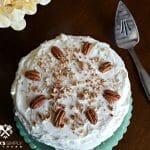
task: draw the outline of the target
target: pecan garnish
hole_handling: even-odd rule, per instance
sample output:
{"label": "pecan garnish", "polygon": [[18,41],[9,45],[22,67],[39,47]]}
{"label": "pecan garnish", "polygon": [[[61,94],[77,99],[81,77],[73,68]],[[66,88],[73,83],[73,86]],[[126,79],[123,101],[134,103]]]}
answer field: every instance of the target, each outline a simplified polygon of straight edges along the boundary
{"label": "pecan garnish", "polygon": [[88,42],[84,42],[83,44],[82,53],[85,55],[89,54],[91,51],[94,45],[94,44]]}
{"label": "pecan garnish", "polygon": [[63,52],[60,50],[61,49],[55,46],[54,45],[51,49],[51,54],[52,52],[53,56],[59,60],[63,60],[61,59],[65,57],[64,56]]}
{"label": "pecan garnish", "polygon": [[35,109],[41,106],[45,103],[46,99],[44,95],[40,95],[36,97],[30,102],[30,108]]}
{"label": "pecan garnish", "polygon": [[102,64],[101,64],[99,68],[99,71],[103,73],[104,73],[112,69],[113,65],[112,66],[111,62],[106,62]]}
{"label": "pecan garnish", "polygon": [[64,119],[64,123],[67,124],[71,123],[70,122],[70,119],[66,117]]}
{"label": "pecan garnish", "polygon": [[73,113],[75,114],[71,114],[70,117],[70,118],[76,122],[77,123],[81,125],[84,125],[84,123],[82,119],[81,118],[78,113]]}
{"label": "pecan garnish", "polygon": [[116,101],[120,99],[120,95],[116,92],[111,90],[105,90],[103,94],[103,97],[110,102]]}
{"label": "pecan garnish", "polygon": [[89,107],[88,107],[86,111],[85,110],[85,114],[87,118],[90,122],[92,124],[96,124],[98,121],[98,117],[94,109]]}
{"label": "pecan garnish", "polygon": [[70,107],[71,111],[74,107],[74,105],[71,104]]}
{"label": "pecan garnish", "polygon": [[54,83],[53,87],[54,85],[54,87],[59,89],[60,87],[61,89],[61,82],[63,81],[60,80],[56,80]]}
{"label": "pecan garnish", "polygon": [[65,109],[66,105],[62,104],[57,104],[56,107],[58,109],[62,108],[60,109]]}
{"label": "pecan garnish", "polygon": [[84,70],[85,64],[84,62],[80,61],[79,60],[78,65],[81,70]]}
{"label": "pecan garnish", "polygon": [[113,107],[110,105],[107,106],[110,111],[113,111]]}
{"label": "pecan garnish", "polygon": [[85,96],[82,92],[81,92],[77,94],[77,96],[80,100],[84,100]]}
{"label": "pecan garnish", "polygon": [[81,112],[83,111],[83,104],[82,104],[78,102],[76,104],[77,109]]}
{"label": "pecan garnish", "polygon": [[89,95],[90,99],[95,98],[99,95],[95,92],[90,92]]}
{"label": "pecan garnish", "polygon": [[54,121],[54,126],[62,128],[64,126],[64,122],[65,114],[66,114],[65,110],[60,108],[61,109],[59,109],[56,111],[56,115]]}
{"label": "pecan garnish", "polygon": [[49,111],[47,114],[39,113],[37,114],[40,119],[41,121],[42,119],[42,121],[47,119],[51,119],[51,113]]}
{"label": "pecan garnish", "polygon": [[40,74],[38,71],[34,70],[28,70],[30,71],[26,71],[24,75],[25,75],[25,77],[31,80],[35,81],[39,81],[41,79]]}
{"label": "pecan garnish", "polygon": [[37,86],[32,86],[31,85],[30,90],[35,93],[40,93],[40,91]]}

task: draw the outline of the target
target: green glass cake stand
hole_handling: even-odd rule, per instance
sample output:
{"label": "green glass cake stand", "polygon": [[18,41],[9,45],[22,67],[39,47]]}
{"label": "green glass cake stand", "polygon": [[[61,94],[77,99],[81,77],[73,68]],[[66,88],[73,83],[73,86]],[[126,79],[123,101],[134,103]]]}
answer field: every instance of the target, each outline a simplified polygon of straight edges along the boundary
{"label": "green glass cake stand", "polygon": [[[130,105],[129,110],[127,114],[124,119],[124,120],[121,125],[118,129],[113,135],[113,136],[109,138],[109,139],[105,141],[94,149],[95,150],[112,150],[113,147],[117,145],[119,141],[123,138],[124,133],[127,131],[127,127],[128,127],[130,123],[130,119],[132,115],[132,97],[130,100]],[[31,149],[38,150],[55,150],[55,148],[51,147],[39,142],[30,135],[29,135],[24,127],[18,118],[15,116],[14,118],[16,122],[16,125],[19,130],[20,135],[23,137],[24,141],[28,144]]]}

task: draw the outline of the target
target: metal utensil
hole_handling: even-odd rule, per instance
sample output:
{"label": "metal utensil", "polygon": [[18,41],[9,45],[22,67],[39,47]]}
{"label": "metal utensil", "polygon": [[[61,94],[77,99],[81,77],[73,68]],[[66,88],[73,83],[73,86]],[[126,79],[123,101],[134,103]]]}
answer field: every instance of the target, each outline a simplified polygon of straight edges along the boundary
{"label": "metal utensil", "polygon": [[134,19],[132,15],[126,6],[122,1],[119,1],[116,13],[115,22],[115,39],[118,46],[119,47],[124,49],[128,49],[129,52],[134,62],[136,67],[139,74],[140,79],[143,86],[146,94],[149,100],[150,100],[150,77],[143,67],[134,50],[134,46],[139,42],[139,35],[137,27]]}

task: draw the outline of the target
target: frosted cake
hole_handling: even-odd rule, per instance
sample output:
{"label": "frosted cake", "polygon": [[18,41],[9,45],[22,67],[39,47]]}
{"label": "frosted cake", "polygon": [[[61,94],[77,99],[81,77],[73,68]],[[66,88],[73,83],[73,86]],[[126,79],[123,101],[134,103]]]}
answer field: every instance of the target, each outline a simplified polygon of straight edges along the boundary
{"label": "frosted cake", "polygon": [[21,59],[11,91],[15,107],[15,115],[19,118],[29,134],[30,134],[38,141],[51,146],[57,149],[70,150],[89,150],[99,145],[113,135],[116,130],[118,129],[127,113],[129,108],[129,99],[131,95],[130,84],[128,77],[128,74],[123,61],[114,50],[112,50],[108,44],[96,40],[88,36],[71,36],[62,34],[54,39],[43,43],[37,48]]}

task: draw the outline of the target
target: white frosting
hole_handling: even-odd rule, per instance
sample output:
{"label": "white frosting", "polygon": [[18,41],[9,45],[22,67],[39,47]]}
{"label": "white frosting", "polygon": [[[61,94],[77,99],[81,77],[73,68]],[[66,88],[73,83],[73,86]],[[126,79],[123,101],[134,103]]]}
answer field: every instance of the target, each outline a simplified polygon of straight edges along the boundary
{"label": "white frosting", "polygon": [[[16,78],[12,86],[11,93],[13,97],[16,110],[16,114],[22,122],[25,127],[29,133],[41,142],[59,149],[68,150],[89,150],[95,147],[113,135],[113,134],[121,124],[124,118],[128,111],[129,105],[130,89],[130,85],[127,71],[123,62],[121,58],[110,48],[108,44],[100,42],[90,37],[78,36],[69,36],[62,34],[61,35],[52,40],[46,42],[42,44],[37,48],[26,56],[21,59],[18,70],[16,74]],[[30,101],[38,94],[29,90],[29,85],[31,84],[38,87],[42,94],[49,98],[49,93],[48,91],[49,87],[53,85],[55,79],[52,74],[52,69],[56,68],[58,73],[61,69],[57,66],[60,65],[60,61],[55,58],[51,53],[51,47],[55,45],[60,48],[66,56],[70,55],[74,53],[79,60],[91,64],[94,73],[96,73],[98,78],[105,80],[104,86],[99,85],[99,91],[97,92],[97,96],[94,100],[94,102],[89,104],[87,99],[83,100],[79,100],[76,93],[84,88],[92,92],[93,88],[84,83],[76,85],[77,86],[71,84],[73,80],[84,81],[89,78],[93,83],[94,86],[99,81],[94,79],[92,73],[87,70],[86,65],[84,70],[80,70],[78,66],[76,61],[71,60],[67,67],[74,73],[73,78],[63,77],[62,85],[72,88],[71,97],[67,92],[59,98],[57,102],[61,103],[66,105],[65,111],[67,116],[75,112],[79,113],[81,118],[84,122],[84,126],[82,126],[74,131],[71,128],[71,123],[67,125],[67,124],[62,128],[56,128],[50,120],[46,120],[42,121],[36,116],[37,112],[46,113],[49,109],[51,105],[51,101],[48,101],[43,105],[39,108],[35,109],[31,109],[29,106]],[[80,113],[76,108],[70,109],[70,104],[74,104],[78,101],[80,101],[85,109],[89,106],[96,108],[96,110],[98,117],[98,121],[96,125],[92,125],[86,118],[84,112]],[[105,89],[116,91],[120,94],[121,98],[117,101],[112,104],[113,109],[112,113],[108,108],[108,101],[102,96]],[[35,69],[41,73],[42,77],[41,81],[32,81],[24,77],[24,71],[34,69]],[[86,56],[79,52],[75,52],[74,48],[81,48],[82,43],[86,41],[94,44],[92,51]],[[113,68],[109,71],[105,73],[101,73],[98,69],[99,65],[104,61],[109,61],[113,64]],[[99,57],[101,62],[93,62],[92,57]],[[39,62],[44,64],[44,68],[39,67]],[[33,126],[33,122],[37,122],[35,126]],[[109,116],[111,112],[114,116]],[[80,132],[82,129],[83,133]]]}
{"label": "white frosting", "polygon": [[31,15],[36,13],[37,11],[37,4],[45,5],[49,3],[52,0],[0,0],[0,28],[5,28],[10,26],[15,30],[23,30],[25,28],[26,24],[26,22],[24,18],[25,14],[27,14]]}

